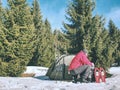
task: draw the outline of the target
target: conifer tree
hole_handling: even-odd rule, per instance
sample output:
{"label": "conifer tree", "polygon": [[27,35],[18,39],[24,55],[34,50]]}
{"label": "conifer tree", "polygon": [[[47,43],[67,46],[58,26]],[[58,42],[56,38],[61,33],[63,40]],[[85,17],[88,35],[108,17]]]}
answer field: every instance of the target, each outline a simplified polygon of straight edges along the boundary
{"label": "conifer tree", "polygon": [[102,67],[106,69],[109,67],[110,62],[111,61],[107,59],[106,56],[107,55],[109,54],[106,52],[107,45],[109,40],[108,35],[108,33],[106,29],[105,29],[103,30],[102,30],[100,34],[98,39],[97,39],[95,48],[92,49],[94,49],[93,52],[94,50],[93,54],[92,58],[93,56],[93,60],[95,63],[96,67]]}
{"label": "conifer tree", "polygon": [[61,55],[69,53],[67,51],[67,50],[69,47],[69,42],[68,44],[69,40],[66,38],[66,34],[57,29],[55,30],[54,31],[53,36],[54,34],[54,39],[55,53],[56,58],[57,57]]}
{"label": "conifer tree", "polygon": [[6,69],[7,76],[17,76],[21,74],[25,69],[25,67],[28,63],[32,56],[34,50],[33,45],[34,29],[34,25],[32,19],[31,12],[30,14],[30,9],[26,2],[26,0],[8,0],[8,2],[9,8],[6,9],[6,13],[4,15],[4,25],[6,29],[4,31],[5,35],[4,40],[2,43],[4,48],[4,52],[2,60],[6,63],[7,63],[7,71]]}
{"label": "conifer tree", "polygon": [[60,55],[60,50],[59,49],[60,43],[58,39],[59,30],[55,29],[57,30],[54,30],[53,34],[54,40],[54,49],[55,53],[54,51],[55,58],[58,58]]}
{"label": "conifer tree", "polygon": [[115,51],[115,57],[114,55],[115,59],[115,61],[119,67],[120,65],[120,29],[118,29],[118,46]]}
{"label": "conifer tree", "polygon": [[37,57],[35,63],[35,65],[42,66],[44,66],[49,67],[50,63],[54,60],[54,53],[53,55],[54,51],[53,38],[51,27],[50,24],[47,19],[46,19],[43,25],[41,31],[39,28],[38,31],[39,29],[38,33],[39,33],[37,37],[38,37],[37,41],[38,40],[36,44],[37,46],[36,50],[37,52],[36,53]]}
{"label": "conifer tree", "polygon": [[92,18],[91,28],[89,32],[90,36],[90,43],[89,50],[90,54],[89,52],[90,56],[89,54],[90,60],[92,60],[95,64],[97,68],[98,65],[98,67],[102,66],[104,61],[103,58],[103,51],[105,47],[106,49],[106,44],[108,33],[104,28],[104,20],[105,22],[104,18],[100,17],[102,16],[96,15]]}
{"label": "conifer tree", "polygon": [[54,42],[52,31],[51,26],[48,20],[46,19],[44,23],[45,31],[43,32],[44,34],[43,44],[42,42],[43,46],[43,49],[42,47],[43,51],[41,53],[42,55],[41,60],[44,61],[44,66],[49,67],[50,65],[53,61],[55,57],[54,52],[54,45],[53,40]]}
{"label": "conifer tree", "polygon": [[54,57],[53,40],[52,32],[50,24],[46,18],[45,22],[43,22],[42,17],[40,10],[40,8],[39,4],[37,0],[34,0],[32,10],[31,8],[31,12],[33,16],[33,20],[35,28],[35,36],[36,34],[35,39],[35,48],[34,55],[29,64],[30,65],[44,66],[48,67],[52,61]]}
{"label": "conifer tree", "polygon": [[[107,70],[111,65],[113,63],[114,63],[116,55],[115,57],[115,55],[116,49],[118,45],[118,39],[117,37],[119,36],[117,32],[117,28],[111,20],[109,23],[109,31],[105,29],[101,29],[101,33],[100,33],[96,43],[95,48],[93,48],[93,55],[90,56],[94,58],[92,59],[95,63],[97,67],[103,67]],[[99,28],[96,30],[99,30],[100,26]],[[114,37],[114,41],[113,39]]]}
{"label": "conifer tree", "polygon": [[4,10],[2,7],[2,3],[0,1],[0,76],[7,76],[6,71],[7,65],[3,60],[4,57],[3,57],[5,53],[4,51],[6,51],[4,49],[3,42],[5,39],[5,33],[4,32],[5,28],[3,22],[3,18],[4,20],[3,16]]}
{"label": "conifer tree", "polygon": [[112,20],[110,20],[109,23],[109,37],[110,39],[108,48],[110,48],[110,53],[112,54],[108,56],[108,58],[111,62],[111,64],[118,58],[116,57],[120,57],[118,56],[120,51],[120,50],[118,46],[119,46],[120,38],[119,29],[117,28]]}
{"label": "conifer tree", "polygon": [[85,41],[87,40],[87,43],[89,43],[89,33],[90,25],[92,18],[92,12],[94,8],[95,4],[93,0],[72,0],[66,12],[67,13],[66,18],[69,22],[68,24],[66,23],[64,23],[64,27],[66,31],[68,39],[70,40],[70,49],[69,49],[70,51],[68,52],[76,53],[82,49],[84,48],[89,49],[89,48],[86,43]]}
{"label": "conifer tree", "polygon": [[41,57],[40,55],[42,54],[40,50],[41,47],[39,46],[42,45],[42,41],[41,43],[43,37],[45,36],[43,34],[42,36],[44,27],[43,24],[42,17],[40,9],[40,6],[37,0],[34,0],[32,6],[31,13],[33,17],[33,20],[35,28],[35,35],[34,42],[35,40],[34,46],[35,50],[33,54],[34,54],[32,58],[29,63],[29,65],[41,65],[39,64],[38,63],[38,62]]}

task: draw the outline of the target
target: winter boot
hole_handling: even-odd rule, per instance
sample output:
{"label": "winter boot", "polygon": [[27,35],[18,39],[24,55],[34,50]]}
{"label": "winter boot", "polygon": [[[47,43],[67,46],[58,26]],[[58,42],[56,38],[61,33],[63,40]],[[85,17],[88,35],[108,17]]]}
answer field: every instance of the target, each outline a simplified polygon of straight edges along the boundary
{"label": "winter boot", "polygon": [[92,82],[92,78],[88,78],[88,82]]}
{"label": "winter boot", "polygon": [[77,75],[73,75],[75,76],[72,76],[72,81],[73,83],[77,83]]}
{"label": "winter boot", "polygon": [[84,83],[89,83],[89,81],[87,79],[83,78],[82,81]]}

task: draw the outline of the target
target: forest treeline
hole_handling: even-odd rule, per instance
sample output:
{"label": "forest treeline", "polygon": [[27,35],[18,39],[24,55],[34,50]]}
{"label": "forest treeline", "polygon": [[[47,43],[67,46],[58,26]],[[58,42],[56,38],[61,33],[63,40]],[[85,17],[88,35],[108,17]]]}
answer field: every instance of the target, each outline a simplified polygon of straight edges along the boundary
{"label": "forest treeline", "polygon": [[51,25],[48,19],[43,20],[42,12],[41,11],[40,6],[37,0],[33,0],[32,5],[28,5],[27,0],[7,0],[7,5],[5,8],[2,4],[2,2],[0,2],[0,76],[19,76],[25,69],[27,65],[49,67],[54,60],[58,57],[63,54],[75,54],[79,52],[81,50],[85,48],[89,51],[89,57],[91,61],[95,63],[95,65],[99,67],[101,66],[107,69],[108,68],[114,63],[118,63],[119,66],[120,62],[120,29],[116,26],[112,20],[110,20],[107,29],[105,26],[105,19],[103,16],[97,15],[93,15],[93,12],[95,8],[95,1],[91,0],[71,0],[68,4],[67,8],[66,9],[66,14],[65,16],[68,23],[63,22],[63,28],[60,30],[56,29],[52,31]]}

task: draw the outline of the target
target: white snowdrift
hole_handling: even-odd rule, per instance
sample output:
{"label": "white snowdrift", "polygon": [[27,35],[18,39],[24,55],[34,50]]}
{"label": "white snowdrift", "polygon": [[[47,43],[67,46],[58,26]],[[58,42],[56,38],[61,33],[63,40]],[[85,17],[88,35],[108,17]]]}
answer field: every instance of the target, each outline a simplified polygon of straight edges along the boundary
{"label": "white snowdrift", "polygon": [[35,73],[35,77],[0,77],[0,90],[120,90],[120,67],[114,67],[110,68],[109,72],[113,74],[114,74],[111,78],[107,78],[106,81],[106,83],[79,83],[75,84],[71,82],[63,81],[57,81],[49,80],[46,76],[45,78],[46,71],[47,73],[48,68],[42,67],[29,66],[25,72],[26,73]]}
{"label": "white snowdrift", "polygon": [[44,67],[40,67],[32,66],[28,66],[25,72],[23,73],[35,73],[35,77],[38,76],[40,76],[45,75],[48,69],[49,68]]}

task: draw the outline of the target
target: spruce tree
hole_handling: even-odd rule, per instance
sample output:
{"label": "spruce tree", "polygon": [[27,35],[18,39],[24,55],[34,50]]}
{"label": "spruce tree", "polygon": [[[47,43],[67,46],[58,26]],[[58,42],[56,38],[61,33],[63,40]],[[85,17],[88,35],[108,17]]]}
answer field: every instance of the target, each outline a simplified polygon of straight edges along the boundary
{"label": "spruce tree", "polygon": [[60,43],[58,39],[59,30],[55,29],[57,30],[54,30],[53,34],[54,40],[53,44],[54,42],[54,49],[55,53],[54,51],[55,58],[58,58],[61,54],[59,49]]}
{"label": "spruce tree", "polygon": [[29,61],[32,57],[34,49],[33,45],[34,29],[34,25],[32,19],[33,21],[30,11],[30,7],[27,5],[26,0],[8,0],[8,2],[9,8],[6,9],[6,13],[4,15],[4,25],[6,29],[4,31],[5,35],[4,40],[2,43],[2,44],[4,48],[3,56],[2,61],[5,61],[3,62],[7,63],[7,71],[6,69],[7,76],[18,76],[25,70],[25,66],[27,65]]}
{"label": "spruce tree", "polygon": [[115,57],[114,55],[115,59],[115,64],[116,62],[119,67],[120,65],[120,29],[118,29],[118,38],[117,36],[118,40],[118,46],[115,51]]}
{"label": "spruce tree", "polygon": [[116,55],[115,57],[115,52],[118,45],[118,39],[117,37],[119,36],[117,32],[117,28],[113,23],[111,20],[109,23],[109,31],[105,29],[103,29],[99,27],[97,30],[101,29],[101,31],[98,38],[96,43],[95,48],[91,49],[94,51],[92,53],[94,54],[90,56],[94,58],[92,59],[96,66],[99,67],[103,67],[107,70],[112,64],[113,62],[114,64],[115,59]]}
{"label": "spruce tree", "polygon": [[3,21],[4,18],[3,17],[4,9],[2,8],[2,4],[0,1],[0,76],[7,76],[6,72],[7,66],[7,62],[6,64],[3,60],[5,52],[4,48],[3,43],[5,39],[5,35],[4,30],[6,30],[4,26]]}
{"label": "spruce tree", "polygon": [[110,62],[111,61],[107,59],[106,56],[107,55],[109,54],[106,52],[107,45],[109,40],[108,36],[108,32],[105,28],[104,30],[102,30],[96,42],[96,45],[94,49],[93,61],[95,62],[96,67],[104,67],[102,68],[108,69]]}
{"label": "spruce tree", "polygon": [[35,39],[35,41],[34,46],[35,44],[35,49],[34,54],[29,64],[30,65],[44,66],[48,67],[52,61],[54,57],[53,40],[52,32],[50,24],[46,18],[45,22],[43,22],[41,13],[40,8],[40,6],[37,0],[34,0],[33,5],[31,11],[32,16],[33,14],[33,20],[35,28],[35,36],[36,34]]}
{"label": "spruce tree", "polygon": [[116,59],[120,56],[118,56],[120,51],[119,46],[120,38],[119,29],[117,28],[112,20],[110,20],[109,23],[109,37],[110,39],[108,48],[110,48],[110,53],[112,54],[108,56],[108,59],[111,60],[111,65]]}
{"label": "spruce tree", "polygon": [[98,15],[95,15],[92,19],[91,28],[89,32],[90,38],[90,46],[89,47],[90,51],[89,49],[90,54],[89,52],[90,56],[89,54],[90,60],[91,60],[95,63],[96,67],[99,67],[103,65],[104,60],[103,59],[103,54],[102,56],[104,48],[106,48],[106,43],[104,42],[107,42],[107,37],[108,33],[104,28],[104,20],[105,22],[104,18]]}
{"label": "spruce tree", "polygon": [[54,42],[52,31],[51,26],[48,20],[46,19],[44,23],[45,31],[44,32],[44,36],[43,47],[43,51],[41,52],[42,54],[41,60],[44,61],[44,66],[49,67],[50,65],[53,61],[55,57],[54,52],[54,45],[53,40]]}
{"label": "spruce tree", "polygon": [[[82,49],[84,48],[89,49],[89,45],[88,47],[89,43],[88,45],[90,38],[89,40],[89,34],[90,24],[92,17],[92,12],[94,9],[95,4],[94,1],[90,0],[72,0],[69,4],[69,6],[66,12],[67,13],[66,18],[69,22],[70,23],[64,23],[64,27],[66,31],[67,36],[70,41],[70,47],[69,52],[76,53]],[[87,41],[87,44],[86,42]]]}
{"label": "spruce tree", "polygon": [[67,51],[69,47],[69,41],[66,37],[66,34],[57,29],[55,29],[53,35],[54,35],[54,39],[55,53],[56,58],[57,57],[61,55],[69,53]]}
{"label": "spruce tree", "polygon": [[33,15],[33,20],[35,28],[35,35],[34,42],[35,40],[34,45],[35,50],[34,51],[33,56],[28,65],[41,65],[39,64],[38,63],[39,59],[40,61],[41,56],[40,55],[42,54],[40,50],[41,47],[39,46],[43,44],[42,43],[41,41],[44,36],[42,35],[43,33],[43,28],[44,28],[43,24],[42,17],[40,9],[40,6],[37,0],[34,0],[32,6],[31,11],[32,17]]}

